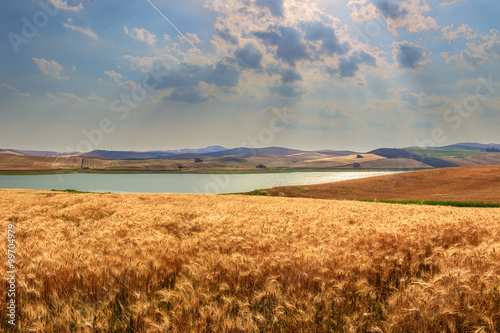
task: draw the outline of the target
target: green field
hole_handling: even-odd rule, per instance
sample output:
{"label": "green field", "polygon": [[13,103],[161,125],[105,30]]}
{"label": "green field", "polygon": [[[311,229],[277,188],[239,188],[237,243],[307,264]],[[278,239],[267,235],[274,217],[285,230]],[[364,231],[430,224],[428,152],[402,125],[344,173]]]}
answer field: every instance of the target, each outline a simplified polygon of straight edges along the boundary
{"label": "green field", "polygon": [[436,149],[416,148],[413,149],[405,149],[409,152],[413,154],[428,157],[463,157],[467,156],[485,154],[489,153],[477,150],[455,149]]}
{"label": "green field", "polygon": [[389,203],[393,204],[416,205],[425,205],[442,206],[465,207],[472,207],[493,208],[499,208],[500,204],[493,203],[475,202],[448,201],[422,200],[407,200],[403,201],[389,200],[360,200],[358,201],[369,202]]}

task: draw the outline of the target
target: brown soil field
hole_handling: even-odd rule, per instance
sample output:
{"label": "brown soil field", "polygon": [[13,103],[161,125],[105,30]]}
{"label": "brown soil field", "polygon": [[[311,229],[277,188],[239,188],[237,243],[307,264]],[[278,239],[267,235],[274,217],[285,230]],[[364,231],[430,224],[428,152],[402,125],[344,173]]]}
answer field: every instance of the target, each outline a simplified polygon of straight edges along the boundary
{"label": "brown soil field", "polygon": [[360,155],[364,157],[362,158],[358,158],[357,155],[340,156],[336,157],[322,158],[311,159],[304,161],[305,163],[324,162],[332,162],[342,164],[351,164],[355,162],[363,162],[382,159],[386,159],[385,158],[377,155],[371,154],[362,154]]}
{"label": "brown soil field", "polygon": [[195,163],[193,159],[185,160],[162,159],[140,160],[118,160],[95,158],[83,158],[83,166],[81,157],[53,157],[37,156],[14,154],[0,154],[0,170],[8,170],[12,171],[17,170],[33,170],[37,171],[44,170],[56,170],[73,169],[88,168],[92,170],[106,170],[111,171],[116,170],[143,171],[155,171],[164,170],[177,171],[180,164],[187,169],[196,170],[219,169],[246,169],[255,168],[256,165],[260,164],[261,160],[237,162],[229,161],[222,158],[214,158],[204,159],[204,163]]}
{"label": "brown soil field", "polygon": [[[364,158],[357,158],[357,155],[335,156],[325,153],[298,153],[285,156],[277,155],[245,155],[203,158],[203,162],[194,162],[194,158],[184,159],[144,159],[140,160],[124,159],[108,159],[92,157],[53,157],[0,153],[0,171],[9,171],[76,170],[83,168],[99,171],[178,171],[178,166],[182,165],[184,171],[233,170],[255,170],[256,165],[263,164],[268,168],[313,169],[328,169],[332,168],[355,169],[352,163],[360,163],[360,169],[427,169],[432,167],[419,161],[406,158],[387,158],[372,154],[361,154]],[[440,159],[463,166],[470,165],[500,165],[500,154],[484,154],[460,158],[446,157]]]}
{"label": "brown soil field", "polygon": [[35,156],[16,154],[4,154],[0,153],[0,170],[47,170],[70,169],[78,169],[81,165],[82,158],[78,157],[57,157],[39,156]]}
{"label": "brown soil field", "polygon": [[[425,332],[500,332],[500,209],[392,205],[388,204],[294,198],[204,195],[134,194],[88,194],[19,190],[0,190],[1,247],[6,250],[8,225],[15,229],[16,302],[17,320],[15,330],[8,325],[4,305],[0,309],[1,330],[16,332]],[[1,283],[0,298],[7,299],[7,283]],[[5,279],[5,264],[0,272]],[[1,259],[6,264],[6,254]]]}
{"label": "brown soil field", "polygon": [[374,200],[426,200],[480,202],[500,203],[500,166],[474,166],[472,167],[462,167],[426,170],[422,170],[397,174],[344,181],[317,185],[276,187],[268,190],[268,193],[274,196],[301,197],[327,199],[338,199],[357,200],[361,199]]}

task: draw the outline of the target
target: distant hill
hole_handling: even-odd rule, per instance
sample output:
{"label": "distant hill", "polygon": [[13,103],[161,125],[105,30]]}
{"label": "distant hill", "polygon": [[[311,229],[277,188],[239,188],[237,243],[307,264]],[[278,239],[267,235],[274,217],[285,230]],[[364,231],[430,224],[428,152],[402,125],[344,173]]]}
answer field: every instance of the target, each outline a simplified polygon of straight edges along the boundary
{"label": "distant hill", "polygon": [[385,148],[379,148],[368,153],[377,155],[391,159],[402,159],[400,158],[415,160],[435,168],[439,168],[454,167],[458,166],[457,164],[437,158],[427,157],[415,154],[403,149]]}
{"label": "distant hill", "polygon": [[[445,146],[441,146],[425,147],[427,149],[451,149],[472,150],[484,150],[488,148],[495,148],[500,149],[500,144],[491,143],[489,144],[474,143],[466,142],[464,143],[459,143]],[[423,148],[421,147],[413,146],[411,147],[407,147],[404,149]]]}
{"label": "distant hill", "polygon": [[179,154],[170,157],[175,158],[184,158],[207,157],[214,157],[233,156],[237,155],[245,158],[246,157],[266,155],[285,156],[299,153],[303,153],[305,151],[278,147],[254,148],[238,147],[240,148],[229,149],[222,151],[213,152],[205,153]]}
{"label": "distant hill", "polygon": [[114,159],[149,159],[166,158],[179,155],[197,154],[201,155],[210,153],[226,151],[228,149],[221,146],[209,146],[205,148],[196,149],[192,149],[186,148],[187,149],[169,150],[162,150],[142,152],[132,151],[115,151],[99,150],[95,150],[91,152],[80,154],[80,156],[85,157],[94,157]]}
{"label": "distant hill", "polygon": [[95,150],[87,153],[78,154],[80,155],[78,156],[85,157],[103,158],[110,159],[146,159],[163,158],[175,155],[174,153],[160,152],[144,152],[122,151]]}
{"label": "distant hill", "polygon": [[199,154],[210,153],[224,151],[228,150],[228,149],[222,146],[218,145],[212,145],[214,146],[209,146],[204,148],[196,149],[187,148],[175,150],[171,150],[159,151],[160,152],[170,153],[177,154],[189,154],[187,153]]}
{"label": "distant hill", "polygon": [[15,149],[0,149],[0,171],[33,170],[85,170],[85,172],[100,171],[157,171],[208,172],[218,170],[246,171],[255,170],[256,166],[262,165],[266,166],[266,171],[305,170],[362,169],[378,169],[409,170],[481,165],[500,165],[500,152],[496,152],[498,144],[461,143],[440,148],[379,148],[367,153],[360,153],[342,150],[322,150],[310,151],[280,147],[249,148],[241,147],[230,149],[217,145],[196,149],[188,148],[173,150],[129,151],[95,150],[88,153],[21,150]]}
{"label": "distant hill", "polygon": [[44,156],[69,156],[74,154],[74,152],[69,152],[63,153],[52,151],[42,151],[28,150],[8,149],[0,149],[0,153],[4,153],[17,154],[23,155]]}
{"label": "distant hill", "polygon": [[442,147],[439,148],[447,148],[462,149],[477,150],[481,150],[489,148],[495,148],[500,149],[500,144],[496,144],[492,143],[488,144],[472,143],[458,143],[460,144],[456,144]]}

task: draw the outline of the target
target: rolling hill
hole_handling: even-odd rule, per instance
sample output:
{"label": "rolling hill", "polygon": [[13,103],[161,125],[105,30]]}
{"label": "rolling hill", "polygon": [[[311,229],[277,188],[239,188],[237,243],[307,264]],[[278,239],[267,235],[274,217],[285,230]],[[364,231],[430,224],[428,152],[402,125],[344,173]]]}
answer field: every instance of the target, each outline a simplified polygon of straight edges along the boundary
{"label": "rolling hill", "polygon": [[274,196],[315,198],[322,199],[371,200],[421,200],[454,201],[483,202],[500,203],[500,166],[475,166],[468,167],[447,168],[415,171],[396,174],[315,185],[301,186],[287,186],[255,191],[254,194],[264,194]]}
{"label": "rolling hill", "polygon": [[183,171],[204,172],[221,170],[254,171],[257,165],[265,165],[267,171],[274,169],[280,171],[351,169],[378,169],[411,170],[481,165],[500,165],[500,153],[480,151],[495,145],[465,143],[443,148],[380,148],[364,153],[342,150],[326,150],[308,151],[279,147],[251,148],[243,147],[228,149],[221,146],[211,146],[199,149],[162,150],[142,152],[136,151],[118,151],[96,150],[86,153],[61,153],[46,151],[33,151],[9,149],[0,150],[0,172],[51,170],[73,172],[114,171],[179,171],[181,165]]}

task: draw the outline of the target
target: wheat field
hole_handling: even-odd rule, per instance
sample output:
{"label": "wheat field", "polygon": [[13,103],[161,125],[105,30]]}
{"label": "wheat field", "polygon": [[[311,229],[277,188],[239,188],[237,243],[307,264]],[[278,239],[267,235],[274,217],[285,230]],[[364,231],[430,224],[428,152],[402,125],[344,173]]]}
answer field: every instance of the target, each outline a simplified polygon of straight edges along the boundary
{"label": "wheat field", "polygon": [[[0,190],[0,217],[2,232],[2,276],[6,271],[6,232],[8,224],[16,224],[18,278],[16,300],[19,305],[15,330],[22,332],[468,332],[500,332],[500,209],[393,205],[389,204],[295,198],[202,195],[142,194],[82,194],[21,190]],[[1,329],[13,332],[1,307]],[[2,299],[6,298],[7,284],[2,282],[0,289]]]}

